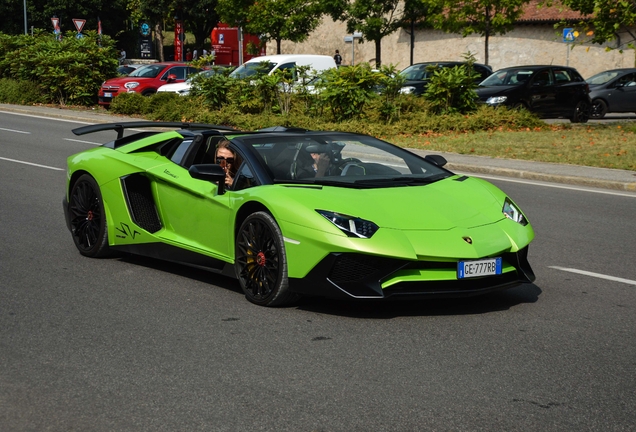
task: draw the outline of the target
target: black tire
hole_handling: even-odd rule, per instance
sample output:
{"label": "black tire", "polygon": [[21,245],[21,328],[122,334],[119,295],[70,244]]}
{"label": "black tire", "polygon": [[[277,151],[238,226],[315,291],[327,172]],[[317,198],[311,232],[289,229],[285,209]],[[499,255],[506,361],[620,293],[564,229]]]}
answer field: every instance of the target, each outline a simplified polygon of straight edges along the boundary
{"label": "black tire", "polygon": [[94,178],[87,174],[83,174],[74,184],[71,191],[69,201],[69,211],[72,237],[77,248],[82,255],[95,258],[109,255],[107,223],[101,193],[98,185]]}
{"label": "black tire", "polygon": [[287,264],[283,236],[274,218],[267,212],[261,211],[252,214],[245,219],[238,232],[235,244],[235,272],[247,299],[254,304],[265,306],[279,306],[288,304],[296,300],[298,296],[290,291],[289,286]]}
{"label": "black tire", "polygon": [[156,94],[156,90],[150,89],[148,90],[144,90],[146,91],[142,92],[142,96],[148,97],[153,95]]}
{"label": "black tire", "polygon": [[588,101],[584,100],[580,100],[577,104],[570,119],[571,123],[587,123],[589,119],[591,111],[591,105]]}
{"label": "black tire", "polygon": [[592,102],[591,117],[595,119],[600,119],[604,118],[608,111],[608,107],[606,103],[602,100],[601,99],[597,99]]}

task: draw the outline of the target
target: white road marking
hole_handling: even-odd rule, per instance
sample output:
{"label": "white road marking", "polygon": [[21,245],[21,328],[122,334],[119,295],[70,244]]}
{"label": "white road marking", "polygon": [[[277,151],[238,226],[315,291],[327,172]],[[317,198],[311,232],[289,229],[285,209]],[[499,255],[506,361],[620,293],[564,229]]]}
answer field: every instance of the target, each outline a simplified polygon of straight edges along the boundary
{"label": "white road marking", "polygon": [[597,189],[593,189],[557,184],[556,183],[538,182],[527,180],[520,180],[504,177],[500,177],[484,175],[477,173],[461,173],[464,175],[482,178],[490,180],[494,180],[539,186],[586,192],[627,197],[636,198],[636,194],[625,192],[627,193],[616,192],[609,190]]}
{"label": "white road marking", "polygon": [[22,113],[18,113],[7,111],[0,110],[0,113],[7,114],[22,116],[43,119],[57,121],[74,123],[90,125],[91,124],[95,124],[95,122],[87,122],[75,120],[62,119],[58,118],[28,114]]}
{"label": "white road marking", "polygon": [[102,145],[102,143],[98,143],[87,141],[80,140],[74,139],[65,138],[64,140],[81,143],[89,144],[98,146]]}
{"label": "white road marking", "polygon": [[34,166],[53,170],[64,171],[64,169],[62,168],[53,167],[34,163],[23,161],[0,157],[0,160],[3,160],[22,164]]}
{"label": "white road marking", "polygon": [[636,280],[631,280],[612,276],[600,274],[582,270],[561,267],[555,266],[549,266],[549,268],[584,275],[604,279],[624,283],[631,285],[636,285]]}
{"label": "white road marking", "polygon": [[16,130],[4,128],[0,128],[0,130],[10,132],[25,134],[31,134],[31,132]]}

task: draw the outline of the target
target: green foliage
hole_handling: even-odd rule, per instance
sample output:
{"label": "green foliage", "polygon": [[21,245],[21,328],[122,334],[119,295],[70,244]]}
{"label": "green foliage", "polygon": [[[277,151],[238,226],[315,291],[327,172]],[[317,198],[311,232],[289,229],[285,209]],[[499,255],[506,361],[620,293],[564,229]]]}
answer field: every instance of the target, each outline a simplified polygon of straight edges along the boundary
{"label": "green foliage", "polygon": [[329,110],[337,121],[363,116],[365,105],[377,95],[376,91],[383,78],[380,74],[373,71],[367,63],[349,67],[343,67],[326,71],[323,76],[323,82],[324,88],[320,95]]}
{"label": "green foliage", "polygon": [[382,66],[379,71],[379,86],[381,98],[381,103],[379,110],[382,115],[383,120],[390,123],[400,118],[401,111],[401,89],[406,80],[404,76],[400,75],[395,66],[391,65],[389,66]]}
{"label": "green foliage", "polygon": [[117,57],[112,39],[103,36],[99,46],[96,32],[88,31],[83,38],[77,39],[74,32],[70,32],[59,42],[50,33],[40,33],[33,37],[27,36],[2,37],[0,41],[0,76],[36,83],[41,93],[47,97],[47,101],[61,104],[88,105],[95,104],[99,88],[104,80],[116,75]]}
{"label": "green foliage", "polygon": [[275,40],[277,45],[277,53],[280,53],[280,44],[282,40],[288,40],[294,42],[303,42],[308,36],[319,24],[323,9],[320,1],[316,0],[219,0],[217,9],[222,21],[236,25],[241,25],[246,32],[261,35],[261,40],[266,41]]}
{"label": "green foliage", "polygon": [[2,78],[0,81],[0,103],[16,104],[25,105],[40,103],[44,102],[45,99],[39,90],[38,86],[34,83],[30,81],[22,81],[6,78]]}
{"label": "green foliage", "polygon": [[460,66],[450,67],[445,67],[431,66],[434,71],[423,96],[430,102],[432,110],[437,113],[445,114],[456,113],[467,113],[475,110],[477,106],[477,97],[475,90],[477,87],[476,81],[479,75],[474,70],[472,66],[474,60],[470,59],[466,63]]}
{"label": "green foliage", "polygon": [[129,92],[120,94],[111,101],[110,108],[113,113],[125,115],[141,115],[146,114],[149,110],[150,98],[135,92]]}
{"label": "green foliage", "polygon": [[232,69],[228,68],[212,67],[215,72],[212,76],[205,76],[201,74],[194,75],[191,79],[192,86],[190,90],[190,97],[201,98],[205,107],[212,110],[220,109],[228,103],[228,95],[234,79],[229,77]]}
{"label": "green foliage", "polygon": [[[616,39],[618,33],[626,31],[631,32],[631,40],[627,42],[633,46],[634,42],[633,28],[636,24],[636,6],[634,1],[622,0],[561,0],[560,3],[576,11],[589,16],[586,21],[580,23],[584,28],[591,31],[591,42],[600,44],[612,40]],[[556,2],[552,0],[543,0],[542,5],[551,5]]]}

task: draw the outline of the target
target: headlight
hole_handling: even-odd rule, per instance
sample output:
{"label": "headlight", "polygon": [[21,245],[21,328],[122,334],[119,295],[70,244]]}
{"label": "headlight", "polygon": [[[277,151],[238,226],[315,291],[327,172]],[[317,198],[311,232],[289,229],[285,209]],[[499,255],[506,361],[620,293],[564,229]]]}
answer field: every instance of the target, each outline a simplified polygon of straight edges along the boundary
{"label": "headlight", "polygon": [[528,225],[528,221],[516,205],[508,198],[506,198],[502,209],[503,214],[508,218],[524,226]]}
{"label": "headlight", "polygon": [[494,104],[492,105],[504,103],[507,99],[507,96],[498,96],[496,97],[491,97],[487,99],[486,103],[489,104]]}
{"label": "headlight", "polygon": [[415,92],[415,87],[411,86],[405,86],[400,89],[400,93],[403,94],[411,94]]}
{"label": "headlight", "polygon": [[139,82],[128,82],[124,84],[124,87],[128,89],[133,89],[139,86]]}
{"label": "headlight", "polygon": [[321,210],[315,210],[331,222],[349,237],[366,238],[371,238],[379,228],[375,223],[355,217],[333,212]]}

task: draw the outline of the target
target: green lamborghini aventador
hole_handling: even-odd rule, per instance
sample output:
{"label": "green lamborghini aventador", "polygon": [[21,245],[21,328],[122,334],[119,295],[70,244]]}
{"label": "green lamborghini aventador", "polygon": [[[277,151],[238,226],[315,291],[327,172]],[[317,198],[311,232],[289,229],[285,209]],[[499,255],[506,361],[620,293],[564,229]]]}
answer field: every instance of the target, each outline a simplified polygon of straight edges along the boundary
{"label": "green lamborghini aventador", "polygon": [[[361,134],[278,128],[247,132],[210,125],[171,123],[133,122],[86,126],[72,131],[78,135],[106,130],[117,131],[117,139],[68,158],[67,186],[63,204],[67,224],[79,253],[89,257],[100,257],[120,251],[188,264],[237,278],[249,302],[269,306],[288,304],[303,295],[364,299],[411,298],[470,296],[532,282],[535,278],[526,256],[535,233],[522,211],[503,191],[483,180],[453,173],[444,168],[446,160],[438,155],[421,157],[386,142]],[[232,185],[226,186],[226,159],[216,157],[217,144],[225,140],[235,155]],[[125,135],[129,128],[142,128],[141,132]],[[159,132],[156,127],[176,129]]]}

